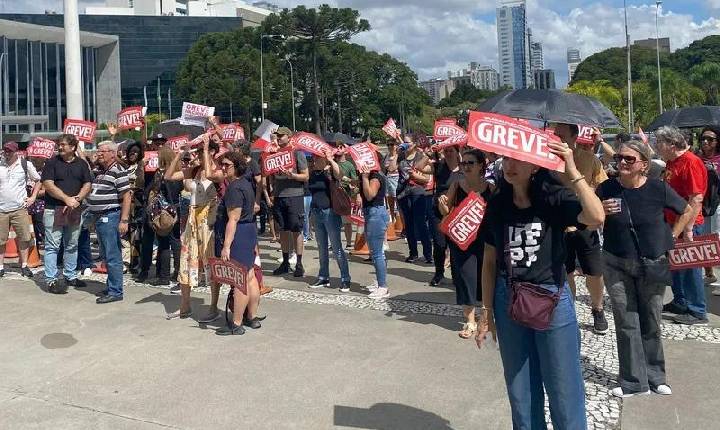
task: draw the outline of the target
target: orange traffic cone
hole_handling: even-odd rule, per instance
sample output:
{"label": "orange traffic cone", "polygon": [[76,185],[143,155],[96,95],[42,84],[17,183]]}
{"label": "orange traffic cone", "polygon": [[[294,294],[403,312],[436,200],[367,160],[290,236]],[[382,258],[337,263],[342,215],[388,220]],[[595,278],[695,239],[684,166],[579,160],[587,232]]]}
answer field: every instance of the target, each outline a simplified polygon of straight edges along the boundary
{"label": "orange traffic cone", "polygon": [[30,268],[36,268],[41,266],[42,264],[39,254],[37,246],[32,246],[29,250],[27,265]]}
{"label": "orange traffic cone", "polygon": [[356,233],[356,239],[355,243],[354,250],[350,252],[351,255],[362,256],[366,256],[370,254],[365,238],[364,233]]}
{"label": "orange traffic cone", "polygon": [[399,213],[398,215],[395,222],[394,227],[396,234],[400,235],[403,232],[404,228],[404,226],[402,218]]}
{"label": "orange traffic cone", "polygon": [[393,224],[389,224],[387,229],[386,230],[386,241],[394,241],[399,239],[398,235],[397,235]]}
{"label": "orange traffic cone", "polygon": [[17,258],[19,254],[18,253],[18,249],[16,239],[16,235],[15,231],[11,226],[9,233],[8,240],[6,244],[5,252],[4,257],[7,258]]}

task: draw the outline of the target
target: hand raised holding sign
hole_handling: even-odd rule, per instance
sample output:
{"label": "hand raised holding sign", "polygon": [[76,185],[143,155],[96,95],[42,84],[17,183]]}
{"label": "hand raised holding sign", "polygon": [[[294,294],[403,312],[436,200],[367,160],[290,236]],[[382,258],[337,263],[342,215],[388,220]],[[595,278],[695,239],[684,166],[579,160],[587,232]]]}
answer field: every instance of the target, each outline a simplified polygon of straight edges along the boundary
{"label": "hand raised holding sign", "polygon": [[581,176],[575,164],[573,152],[566,143],[547,142],[547,146],[550,152],[565,161],[565,170],[564,175],[566,175],[570,180],[574,180]]}
{"label": "hand raised holding sign", "polygon": [[357,166],[357,170],[360,175],[364,176],[368,176],[370,172],[370,170],[367,164],[360,164]]}

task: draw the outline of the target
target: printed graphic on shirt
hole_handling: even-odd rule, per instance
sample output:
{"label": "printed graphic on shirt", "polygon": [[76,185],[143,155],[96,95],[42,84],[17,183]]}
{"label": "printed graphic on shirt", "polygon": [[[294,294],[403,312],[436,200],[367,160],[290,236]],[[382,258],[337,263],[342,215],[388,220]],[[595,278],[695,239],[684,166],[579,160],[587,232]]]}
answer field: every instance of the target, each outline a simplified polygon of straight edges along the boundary
{"label": "printed graphic on shirt", "polygon": [[538,260],[538,253],[545,233],[542,222],[537,221],[525,224],[520,224],[508,226],[508,246],[511,264],[513,268],[530,268],[532,264]]}

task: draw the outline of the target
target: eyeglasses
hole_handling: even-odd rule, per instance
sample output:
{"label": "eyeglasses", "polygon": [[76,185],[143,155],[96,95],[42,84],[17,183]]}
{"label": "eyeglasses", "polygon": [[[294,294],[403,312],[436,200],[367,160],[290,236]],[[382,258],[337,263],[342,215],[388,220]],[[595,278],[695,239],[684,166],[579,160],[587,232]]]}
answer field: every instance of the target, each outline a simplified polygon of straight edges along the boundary
{"label": "eyeglasses", "polygon": [[716,138],[718,137],[706,136],[702,136],[700,139],[701,142],[711,142],[719,140]]}
{"label": "eyeglasses", "polygon": [[635,164],[638,160],[638,158],[634,156],[631,156],[619,154],[614,154],[613,157],[614,160],[619,163],[619,162],[624,161],[626,164],[631,165]]}
{"label": "eyeglasses", "polygon": [[97,150],[96,153],[110,152],[114,152],[113,150],[107,149],[100,149],[102,150]]}

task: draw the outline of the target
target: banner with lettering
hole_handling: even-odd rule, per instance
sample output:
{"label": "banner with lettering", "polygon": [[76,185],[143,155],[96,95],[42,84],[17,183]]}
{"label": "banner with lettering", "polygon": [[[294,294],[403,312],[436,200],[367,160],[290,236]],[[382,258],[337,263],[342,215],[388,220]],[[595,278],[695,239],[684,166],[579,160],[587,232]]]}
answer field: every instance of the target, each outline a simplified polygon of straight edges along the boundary
{"label": "banner with lettering", "polygon": [[129,107],[122,110],[117,114],[117,126],[119,130],[133,129],[144,126],[143,106],[133,106],[133,107]]}
{"label": "banner with lettering", "polygon": [[56,147],[56,143],[52,140],[47,139],[40,137],[34,137],[27,149],[26,156],[29,157],[34,157],[47,159],[52,158],[55,152]]}
{"label": "banner with lettering", "polygon": [[214,116],[215,107],[211,107],[187,102],[183,102],[182,108],[182,112],[180,120],[181,124],[186,125],[193,125],[205,127],[207,122],[208,117]]}
{"label": "banner with lettering", "polygon": [[400,130],[397,126],[396,123],[393,118],[389,118],[385,125],[381,128],[387,134],[394,139],[401,139],[402,134]]}
{"label": "banner with lettering", "polygon": [[431,149],[438,152],[443,150],[448,147],[453,146],[459,146],[461,147],[467,145],[468,139],[468,135],[463,132],[463,134],[457,134],[450,137],[432,146]]}
{"label": "banner with lettering", "polygon": [[285,149],[283,150],[271,153],[263,153],[261,156],[263,176],[271,175],[283,170],[290,171],[294,169],[296,164],[296,157],[293,149]]}
{"label": "banner with lettering", "polygon": [[672,250],[669,251],[668,255],[670,263],[670,269],[674,271],[702,267],[710,267],[720,265],[720,236],[716,233],[708,235],[694,237],[693,241],[687,241],[677,242]]}
{"label": "banner with lettering", "polygon": [[467,250],[477,237],[478,232],[484,218],[486,203],[482,197],[475,192],[471,192],[466,198],[443,219],[440,225],[440,230],[458,246],[462,250]]}
{"label": "banner with lettering", "polygon": [[189,134],[184,135],[171,137],[167,139],[166,146],[175,152],[181,150],[184,146],[188,146],[191,138]]}
{"label": "banner with lettering", "polygon": [[290,139],[290,144],[296,149],[308,152],[312,154],[324,157],[328,151],[334,152],[334,148],[332,147],[315,134],[304,132],[300,132],[293,135]]}
{"label": "banner with lettering", "polygon": [[145,163],[144,170],[145,172],[150,173],[157,171],[159,164],[159,157],[157,151],[145,151],[144,156]]}
{"label": "banner with lettering", "polygon": [[351,204],[351,213],[349,217],[350,221],[354,224],[358,226],[365,226],[365,221],[363,212],[363,208],[361,204],[357,204],[355,200]]}
{"label": "banner with lettering", "polygon": [[565,164],[563,160],[550,152],[548,146],[548,142],[561,143],[559,138],[544,131],[522,123],[515,119],[499,114],[471,111],[469,116],[468,137],[468,145],[483,150],[534,164],[538,166],[561,172],[565,171]]}
{"label": "banner with lettering", "polygon": [[369,171],[380,171],[381,169],[377,154],[373,148],[374,145],[370,144],[367,142],[362,142],[346,148],[348,152],[358,168],[363,165],[367,167]]}
{"label": "banner with lettering", "polygon": [[434,125],[433,139],[437,142],[443,141],[453,136],[458,135],[464,135],[466,134],[465,130],[461,127],[453,123],[448,123],[447,120],[437,120]]}
{"label": "banner with lettering", "polygon": [[243,294],[247,294],[247,268],[236,262],[231,260],[225,261],[218,258],[209,258],[208,263],[210,267],[210,276],[213,281],[218,284],[226,284],[239,289]]}
{"label": "banner with lettering", "polygon": [[238,128],[242,128],[236,123],[230,124],[222,125],[222,142],[230,143],[234,143],[237,139],[238,132]]}
{"label": "banner with lettering", "polygon": [[579,126],[579,132],[578,137],[575,143],[582,145],[594,145],[595,142],[594,137],[594,128],[589,126]]}
{"label": "banner with lettering", "polygon": [[96,130],[96,122],[67,118],[64,122],[63,133],[76,136],[78,140],[88,143],[92,143],[93,142]]}

